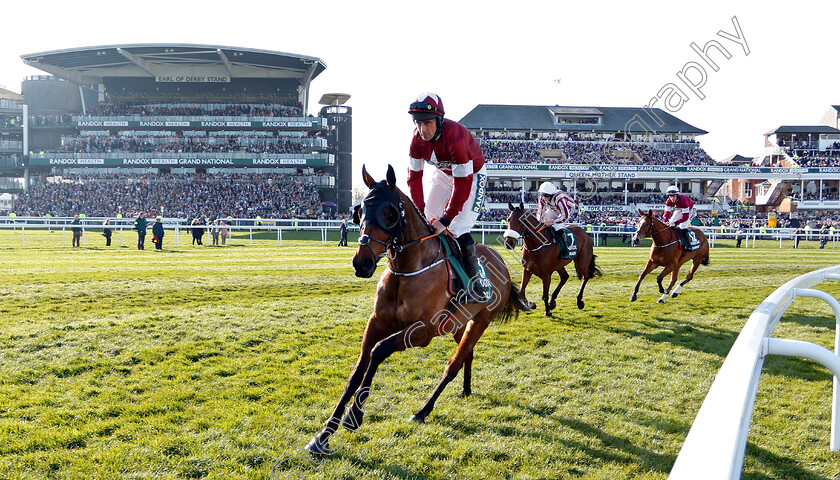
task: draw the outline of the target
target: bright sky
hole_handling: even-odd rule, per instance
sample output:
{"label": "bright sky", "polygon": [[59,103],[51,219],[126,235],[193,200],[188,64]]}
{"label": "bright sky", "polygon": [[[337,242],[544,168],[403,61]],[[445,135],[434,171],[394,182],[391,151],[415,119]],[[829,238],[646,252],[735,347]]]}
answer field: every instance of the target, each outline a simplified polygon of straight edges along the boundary
{"label": "bright sky", "polygon": [[[235,2],[221,8],[208,4],[152,0],[115,7],[113,2],[79,0],[68,2],[7,2],[3,7],[4,41],[0,46],[0,85],[19,93],[22,78],[45,73],[24,65],[19,55],[67,48],[134,43],[194,43],[262,49],[319,57],[328,67],[313,83],[309,108],[316,115],[322,93],[349,93],[353,116],[354,184],[359,184],[362,163],[379,180],[390,162],[404,185],[408,146],[413,126],[405,110],[418,93],[431,90],[442,97],[448,118],[459,120],[478,104],[643,107],[668,83],[676,84],[689,98],[674,115],[710,133],[699,138],[703,146],[716,160],[738,153],[749,157],[761,153],[764,133],[780,125],[815,125],[832,104],[840,104],[840,62],[836,55],[840,2],[833,1],[739,2],[726,1],[686,2],[568,1],[498,1],[350,2],[346,0]],[[716,72],[691,49],[692,41],[702,48],[711,40],[717,40],[731,56],[728,60],[715,49],[709,55],[719,68]],[[702,66],[706,76],[700,99],[676,75],[688,65],[687,80],[700,83],[702,73],[689,62]],[[749,53],[742,45],[717,34],[721,31],[737,36],[732,17],[736,17]]]}

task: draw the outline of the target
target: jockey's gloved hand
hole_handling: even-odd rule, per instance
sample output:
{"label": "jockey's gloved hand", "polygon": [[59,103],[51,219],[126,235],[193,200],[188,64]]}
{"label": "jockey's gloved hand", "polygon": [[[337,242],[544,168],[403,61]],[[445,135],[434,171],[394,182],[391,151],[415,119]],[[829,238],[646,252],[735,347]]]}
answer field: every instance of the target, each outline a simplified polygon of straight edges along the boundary
{"label": "jockey's gloved hand", "polygon": [[434,219],[431,225],[434,229],[435,233],[439,233],[446,229],[448,226],[449,221],[438,219]]}

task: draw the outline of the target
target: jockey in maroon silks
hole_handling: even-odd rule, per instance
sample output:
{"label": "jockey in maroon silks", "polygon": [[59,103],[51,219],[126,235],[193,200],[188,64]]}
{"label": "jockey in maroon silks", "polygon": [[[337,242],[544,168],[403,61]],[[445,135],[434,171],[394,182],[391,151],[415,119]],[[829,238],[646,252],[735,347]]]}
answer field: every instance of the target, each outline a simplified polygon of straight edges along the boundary
{"label": "jockey in maroon silks", "polygon": [[662,221],[670,226],[682,229],[688,228],[690,219],[695,215],[694,202],[688,195],[681,194],[677,186],[673,185],[666,190],[667,200],[666,198],[665,207],[662,218]]}
{"label": "jockey in maroon silks", "polygon": [[[485,200],[486,178],[485,159],[477,141],[467,128],[457,122],[444,118],[444,110],[441,98],[434,93],[421,93],[410,106],[409,111],[416,125],[409,151],[409,169],[407,182],[412,200],[437,232],[447,229],[458,242],[463,253],[466,272],[470,278],[475,278],[479,271],[475,243],[470,233],[480,214]],[[465,296],[468,303],[483,303],[490,300],[476,282],[472,282],[470,294]],[[425,163],[435,166],[432,174],[430,191],[425,198],[422,180]]]}
{"label": "jockey in maroon silks", "polygon": [[564,191],[560,189],[552,182],[546,181],[541,184],[538,191],[539,195],[537,215],[537,220],[550,227],[553,238],[561,245],[561,254],[567,247],[565,237],[561,231],[576,212],[576,201]]}
{"label": "jockey in maroon silks", "polygon": [[667,197],[663,214],[662,221],[670,226],[675,228],[682,239],[686,249],[689,248],[690,242],[686,237],[685,233],[690,226],[690,220],[695,216],[694,201],[686,195],[680,193],[679,188],[675,185],[670,185],[666,191]]}

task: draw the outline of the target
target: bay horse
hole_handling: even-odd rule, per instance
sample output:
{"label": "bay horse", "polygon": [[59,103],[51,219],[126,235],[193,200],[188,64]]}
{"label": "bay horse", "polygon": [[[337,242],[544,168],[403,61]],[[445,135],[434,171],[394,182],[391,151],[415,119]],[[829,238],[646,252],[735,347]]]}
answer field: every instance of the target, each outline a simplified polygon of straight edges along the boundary
{"label": "bay horse", "polygon": [[[523,239],[522,262],[524,267],[520,292],[520,297],[525,298],[525,290],[532,275],[539,277],[543,284],[543,294],[542,299],[545,305],[545,316],[551,316],[551,312],[556,306],[556,297],[569,278],[565,266],[573,261],[578,277],[582,282],[577,298],[577,308],[584,309],[583,292],[589,279],[603,275],[600,269],[595,263],[596,255],[593,254],[593,242],[588,233],[578,226],[571,225],[567,227],[574,235],[577,246],[577,256],[573,259],[559,259],[560,248],[546,228],[552,228],[538,222],[532,214],[525,210],[523,203],[516,207],[509,203],[508,229],[504,234],[506,248],[513,249],[518,238]],[[549,297],[551,277],[555,271],[560,275],[560,282]]]}
{"label": "bay horse", "polygon": [[[492,298],[489,302],[460,305],[450,299],[448,291],[449,275],[441,235],[436,233],[410,199],[397,188],[393,169],[389,164],[386,179],[376,183],[363,166],[362,173],[365,184],[371,189],[354,214],[354,219],[361,227],[360,242],[352,261],[356,276],[369,279],[374,273],[379,260],[387,255],[388,265],[377,284],[372,313],[366,325],[361,344],[361,352],[336,406],[325,425],[304,448],[315,455],[329,454],[329,441],[340,425],[352,432],[361,426],[373,379],[380,365],[393,353],[416,347],[425,347],[438,335],[452,335],[457,344],[456,351],[447,363],[442,377],[425,404],[410,419],[422,424],[432,410],[439,395],[463,367],[464,373],[462,396],[471,395],[471,371],[474,346],[492,320],[505,321],[530,308],[520,300],[501,255],[488,247],[477,243],[477,254],[484,264],[493,288]],[[345,414],[345,408],[352,397],[353,403]]]}
{"label": "bay horse", "polygon": [[[700,249],[690,252],[684,252],[676,229],[667,225],[656,217],[651,210],[646,213],[639,209],[640,218],[632,242],[636,246],[643,238],[650,237],[653,243],[651,247],[650,257],[640,275],[630,300],[632,302],[637,300],[637,295],[641,282],[646,275],[660,266],[664,266],[663,270],[657,277],[659,292],[663,294],[657,302],[662,304],[669,295],[673,298],[677,297],[682,287],[693,279],[694,274],[701,264],[709,265],[709,245],[705,235],[700,229],[692,227],[690,229],[700,242]],[[678,278],[680,267],[689,260],[693,261],[692,267],[682,282],[671,292]],[[663,288],[662,281],[667,274],[671,274],[671,281],[667,289]]]}

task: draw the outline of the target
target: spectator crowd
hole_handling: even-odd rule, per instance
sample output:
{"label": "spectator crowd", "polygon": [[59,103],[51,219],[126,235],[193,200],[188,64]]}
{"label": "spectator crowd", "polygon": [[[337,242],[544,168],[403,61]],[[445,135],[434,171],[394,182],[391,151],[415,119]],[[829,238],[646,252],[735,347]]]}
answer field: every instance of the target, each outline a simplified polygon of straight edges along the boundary
{"label": "spectator crowd", "polygon": [[14,209],[18,215],[41,216],[71,216],[82,213],[88,216],[111,216],[121,213],[129,215],[139,211],[162,212],[166,215],[215,218],[228,216],[254,218],[258,216],[265,218],[318,218],[322,213],[320,196],[314,183],[303,181],[300,175],[279,174],[63,174],[35,185],[15,201]]}

